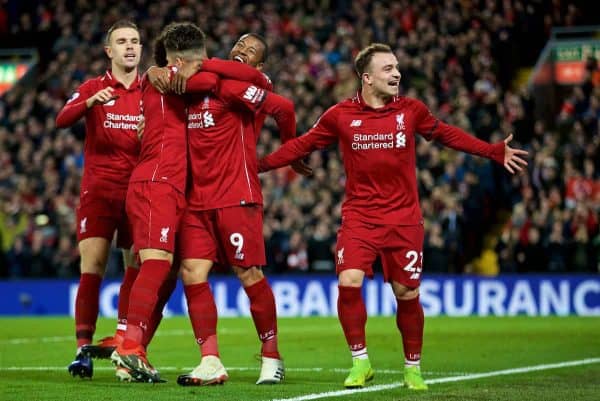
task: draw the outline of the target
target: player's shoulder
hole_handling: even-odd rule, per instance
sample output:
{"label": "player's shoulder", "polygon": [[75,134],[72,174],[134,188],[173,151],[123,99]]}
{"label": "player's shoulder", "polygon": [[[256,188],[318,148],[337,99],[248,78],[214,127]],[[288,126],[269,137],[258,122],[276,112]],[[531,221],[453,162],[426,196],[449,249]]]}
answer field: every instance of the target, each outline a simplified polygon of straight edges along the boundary
{"label": "player's shoulder", "polygon": [[340,113],[347,112],[351,110],[358,110],[362,108],[360,96],[356,95],[357,96],[350,97],[342,100],[329,108],[328,111],[331,111],[335,113]]}
{"label": "player's shoulder", "polygon": [[406,96],[395,96],[392,102],[393,107],[396,107],[400,109],[404,109],[408,108],[419,109],[426,108],[425,104],[421,100],[414,98]]}
{"label": "player's shoulder", "polygon": [[85,80],[79,87],[80,91],[88,90],[93,91],[97,91],[101,89],[110,85],[105,74],[93,77],[92,77]]}

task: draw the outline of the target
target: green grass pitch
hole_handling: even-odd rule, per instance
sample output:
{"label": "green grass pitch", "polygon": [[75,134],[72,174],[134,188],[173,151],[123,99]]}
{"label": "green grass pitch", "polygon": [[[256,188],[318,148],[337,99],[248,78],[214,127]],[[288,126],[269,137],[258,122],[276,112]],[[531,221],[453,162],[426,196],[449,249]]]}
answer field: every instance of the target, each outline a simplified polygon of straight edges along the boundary
{"label": "green grass pitch", "polygon": [[[0,400],[111,400],[122,401],[145,400],[265,400],[284,399],[370,400],[591,400],[600,400],[600,319],[571,317],[553,318],[450,318],[442,317],[426,319],[422,369],[427,380],[432,380],[429,391],[414,393],[401,386],[403,359],[401,341],[396,329],[394,318],[369,318],[367,329],[368,348],[376,378],[361,392],[344,392],[342,384],[351,362],[338,321],[334,318],[279,319],[279,339],[287,370],[285,384],[273,386],[255,386],[260,364],[256,358],[260,346],[250,318],[228,318],[219,320],[219,341],[222,360],[229,371],[230,380],[222,386],[186,388],[176,385],[177,375],[187,372],[200,361],[188,319],[180,317],[165,319],[149,349],[149,359],[168,382],[163,384],[123,383],[117,381],[109,361],[96,361],[93,380],[85,380],[70,377],[65,369],[74,355],[73,324],[71,318],[0,318]],[[115,323],[113,319],[99,319],[96,338],[112,334]],[[573,366],[539,366],[574,361]],[[502,375],[499,371],[527,367],[521,372],[509,371]],[[491,372],[487,377],[473,377],[473,374]]]}

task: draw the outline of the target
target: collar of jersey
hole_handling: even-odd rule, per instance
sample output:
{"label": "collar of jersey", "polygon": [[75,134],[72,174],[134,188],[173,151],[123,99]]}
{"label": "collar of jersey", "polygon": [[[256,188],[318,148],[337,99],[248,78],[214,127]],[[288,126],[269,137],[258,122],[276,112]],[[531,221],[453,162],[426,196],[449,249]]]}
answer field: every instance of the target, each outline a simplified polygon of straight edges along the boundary
{"label": "collar of jersey", "polygon": [[399,98],[399,96],[394,96],[390,102],[389,102],[384,106],[380,108],[374,108],[368,105],[364,100],[361,93],[361,90],[359,89],[356,94],[354,98],[352,98],[353,103],[356,103],[360,108],[374,111],[378,112],[383,111],[385,111],[393,107],[393,103],[397,101]]}
{"label": "collar of jersey", "polygon": [[135,90],[139,88],[141,83],[141,78],[139,74],[137,74],[135,79],[127,90],[122,83],[116,79],[112,73],[111,69],[107,69],[105,73],[104,78],[110,83],[108,84],[114,88],[115,88],[119,86],[128,91]]}

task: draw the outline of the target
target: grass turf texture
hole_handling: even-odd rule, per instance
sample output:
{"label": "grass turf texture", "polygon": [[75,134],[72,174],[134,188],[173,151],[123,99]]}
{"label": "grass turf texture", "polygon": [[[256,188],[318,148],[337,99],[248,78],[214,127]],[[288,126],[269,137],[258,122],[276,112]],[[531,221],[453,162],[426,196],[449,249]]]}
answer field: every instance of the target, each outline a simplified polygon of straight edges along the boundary
{"label": "grass turf texture", "polygon": [[[280,346],[287,368],[285,384],[273,386],[258,386],[254,384],[259,372],[259,363],[255,356],[259,350],[259,344],[250,318],[220,319],[219,324],[219,340],[222,360],[229,371],[230,379],[225,385],[212,387],[181,387],[176,384],[177,375],[187,372],[199,362],[199,354],[187,319],[178,317],[164,320],[149,350],[149,359],[168,382],[164,384],[121,383],[116,380],[112,366],[105,360],[95,361],[93,380],[69,377],[66,367],[73,359],[75,344],[70,336],[74,330],[72,320],[68,318],[0,318],[0,400],[145,400],[266,400],[291,398],[311,394],[343,390],[342,383],[352,363],[338,322],[335,318],[279,319]],[[426,318],[422,369],[427,380],[529,366],[600,357],[600,318],[563,318],[439,318]],[[446,383],[431,384],[428,392],[414,393],[402,387],[322,398],[332,400],[409,400],[597,400],[600,392],[600,362],[591,364]],[[401,382],[403,362],[402,347],[393,317],[368,319],[367,339],[370,358],[375,371],[375,379],[365,388]],[[99,319],[96,338],[112,334],[115,323],[113,319]]]}

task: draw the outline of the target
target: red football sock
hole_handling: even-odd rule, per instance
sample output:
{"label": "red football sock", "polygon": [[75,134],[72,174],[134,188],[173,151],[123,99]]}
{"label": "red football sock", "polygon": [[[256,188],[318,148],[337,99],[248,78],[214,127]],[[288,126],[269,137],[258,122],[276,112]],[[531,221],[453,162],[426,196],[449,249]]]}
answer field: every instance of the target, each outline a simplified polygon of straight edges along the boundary
{"label": "red football sock", "polygon": [[420,360],[423,340],[424,318],[423,308],[419,301],[418,295],[416,298],[408,300],[398,300],[397,305],[397,311],[396,318],[397,326],[402,336],[405,359],[407,363],[414,362],[416,365]]}
{"label": "red football sock", "polygon": [[126,269],[120,289],[118,303],[118,321],[116,335],[119,336],[124,337],[127,323],[127,315],[129,304],[129,299],[131,288],[137,277],[140,269],[129,266]]}
{"label": "red football sock", "polygon": [[338,316],[348,344],[351,351],[358,351],[366,347],[365,331],[365,327],[367,319],[367,314],[360,287],[350,287],[339,285],[338,307]]}
{"label": "red football sock", "polygon": [[152,314],[148,325],[148,329],[144,332],[144,336],[142,340],[142,345],[146,348],[151,341],[163,317],[163,310],[174,290],[177,283],[177,276],[172,276],[170,275],[161,287],[158,294],[158,303]]}
{"label": "red football sock", "polygon": [[89,273],[84,273],[80,275],[80,280],[75,302],[75,319],[77,346],[78,348],[91,343],[95,331],[99,308],[99,293],[102,280],[102,276],[97,274]]}
{"label": "red football sock", "polygon": [[202,283],[184,286],[184,291],[186,296],[188,307],[188,311],[197,343],[200,345],[202,356],[212,355],[219,356],[216,332],[217,328],[217,311],[216,306],[212,292],[208,283]]}
{"label": "red football sock", "polygon": [[267,357],[272,358],[281,359],[280,355],[278,351],[277,335],[276,305],[272,290],[266,278],[250,286],[245,288],[245,290],[250,302],[250,310],[259,338],[262,343],[261,355]]}
{"label": "red football sock", "polygon": [[127,330],[125,334],[125,339],[130,341],[124,342],[123,347],[130,348],[133,343],[142,345],[144,333],[147,329],[152,314],[158,302],[159,295],[159,290],[167,278],[170,268],[170,263],[166,260],[160,260],[150,259],[143,262],[140,268],[140,271],[131,289],[129,305],[127,316]]}

